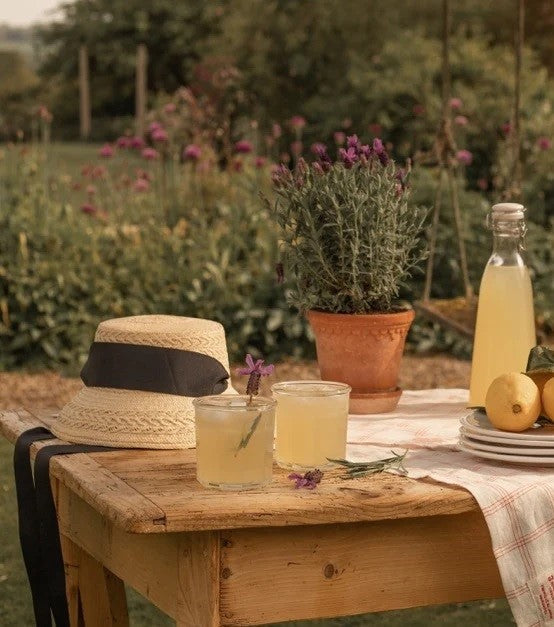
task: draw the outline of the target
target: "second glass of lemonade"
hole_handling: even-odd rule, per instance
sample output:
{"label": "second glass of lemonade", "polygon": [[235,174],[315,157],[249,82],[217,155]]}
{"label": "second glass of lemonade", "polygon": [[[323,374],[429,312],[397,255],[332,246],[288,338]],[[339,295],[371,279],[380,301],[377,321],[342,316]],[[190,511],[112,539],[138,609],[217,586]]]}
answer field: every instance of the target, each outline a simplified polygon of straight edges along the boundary
{"label": "second glass of lemonade", "polygon": [[272,476],[275,409],[275,401],[271,398],[228,395],[218,395],[197,398],[193,401],[195,408],[197,463],[197,479],[203,486],[229,490],[238,490],[258,488],[271,482]]}
{"label": "second glass of lemonade", "polygon": [[295,381],[278,383],[272,386],[273,395],[277,402],[276,417],[276,460],[279,466],[287,469],[307,471],[317,468],[321,469],[332,466],[328,459],[345,458],[350,387],[340,382],[317,381]]}

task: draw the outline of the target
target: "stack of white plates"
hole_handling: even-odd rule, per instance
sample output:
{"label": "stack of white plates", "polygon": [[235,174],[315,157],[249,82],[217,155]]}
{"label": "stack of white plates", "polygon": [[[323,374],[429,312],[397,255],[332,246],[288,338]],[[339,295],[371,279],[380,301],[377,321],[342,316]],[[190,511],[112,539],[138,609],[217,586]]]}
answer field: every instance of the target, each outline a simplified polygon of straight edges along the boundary
{"label": "stack of white plates", "polygon": [[554,466],[554,426],[541,426],[537,425],[523,432],[517,433],[498,430],[492,425],[483,411],[476,410],[461,419],[459,447],[462,451],[478,457],[504,462],[544,466]]}

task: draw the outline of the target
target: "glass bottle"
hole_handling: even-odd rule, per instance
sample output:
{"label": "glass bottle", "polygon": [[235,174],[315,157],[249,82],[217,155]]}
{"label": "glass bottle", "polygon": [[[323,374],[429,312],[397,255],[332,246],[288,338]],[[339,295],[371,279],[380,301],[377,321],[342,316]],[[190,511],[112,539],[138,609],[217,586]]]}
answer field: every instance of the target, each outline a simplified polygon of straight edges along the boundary
{"label": "glass bottle", "polygon": [[536,343],[536,337],[532,287],[529,271],[523,256],[525,231],[524,206],[514,203],[501,203],[493,206],[487,223],[492,230],[494,243],[492,254],[485,268],[480,287],[473,352],[470,391],[470,406],[484,406],[486,393],[491,382],[500,375],[509,372],[521,372],[525,370],[529,352]]}

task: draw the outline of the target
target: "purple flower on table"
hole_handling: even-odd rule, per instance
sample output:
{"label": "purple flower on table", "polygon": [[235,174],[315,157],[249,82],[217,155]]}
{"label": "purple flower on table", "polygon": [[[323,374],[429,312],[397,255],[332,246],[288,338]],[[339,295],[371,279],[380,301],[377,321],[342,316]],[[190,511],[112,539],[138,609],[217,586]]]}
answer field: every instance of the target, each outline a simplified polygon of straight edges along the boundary
{"label": "purple flower on table", "polygon": [[194,144],[190,144],[185,147],[183,153],[183,157],[185,160],[196,161],[200,158],[201,154],[201,149],[198,145]]}
{"label": "purple flower on table", "polygon": [[251,142],[247,140],[240,140],[235,143],[234,148],[234,149],[236,153],[247,154],[252,152],[253,148],[253,146]]}
{"label": "purple flower on table", "polygon": [[316,488],[319,483],[320,483],[323,476],[323,472],[318,469],[314,469],[316,470],[306,472],[303,476],[297,473],[291,473],[287,478],[295,482],[295,489],[304,488],[312,490]]}
{"label": "purple flower on table", "polygon": [[457,151],[456,156],[457,161],[461,164],[467,166],[471,164],[473,160],[473,156],[471,152],[470,151],[465,149],[462,149]]}
{"label": "purple flower on table", "polygon": [[100,157],[105,158],[109,158],[113,157],[115,151],[112,145],[108,143],[106,143],[100,148],[99,153],[98,153]]}
{"label": "purple flower on table", "polygon": [[254,360],[251,354],[247,354],[245,359],[246,367],[240,368],[237,370],[237,374],[244,375],[249,377],[247,385],[246,394],[250,396],[257,395],[259,391],[259,385],[262,376],[268,376],[272,374],[274,370],[274,365],[270,364],[266,365],[263,359]]}
{"label": "purple flower on table", "polygon": [[347,149],[341,148],[339,151],[339,156],[343,163],[346,168],[350,169],[358,159],[358,155],[356,149],[352,147]]}

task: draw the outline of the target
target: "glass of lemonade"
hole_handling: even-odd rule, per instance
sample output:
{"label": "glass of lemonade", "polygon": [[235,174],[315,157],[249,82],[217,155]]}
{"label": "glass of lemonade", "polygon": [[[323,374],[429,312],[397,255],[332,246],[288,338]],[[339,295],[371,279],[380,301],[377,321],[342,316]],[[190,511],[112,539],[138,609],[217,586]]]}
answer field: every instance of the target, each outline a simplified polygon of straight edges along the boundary
{"label": "glass of lemonade", "polygon": [[276,419],[276,462],[283,468],[305,471],[330,467],[329,459],[344,458],[346,453],[347,426],[350,386],[341,382],[315,381],[295,381],[278,383],[272,386],[273,395],[277,402]]}
{"label": "glass of lemonade", "polygon": [[269,398],[231,395],[218,395],[197,398],[193,401],[195,408],[197,463],[197,479],[203,486],[231,490],[239,490],[257,488],[271,482],[272,471],[275,412],[275,400]]}

